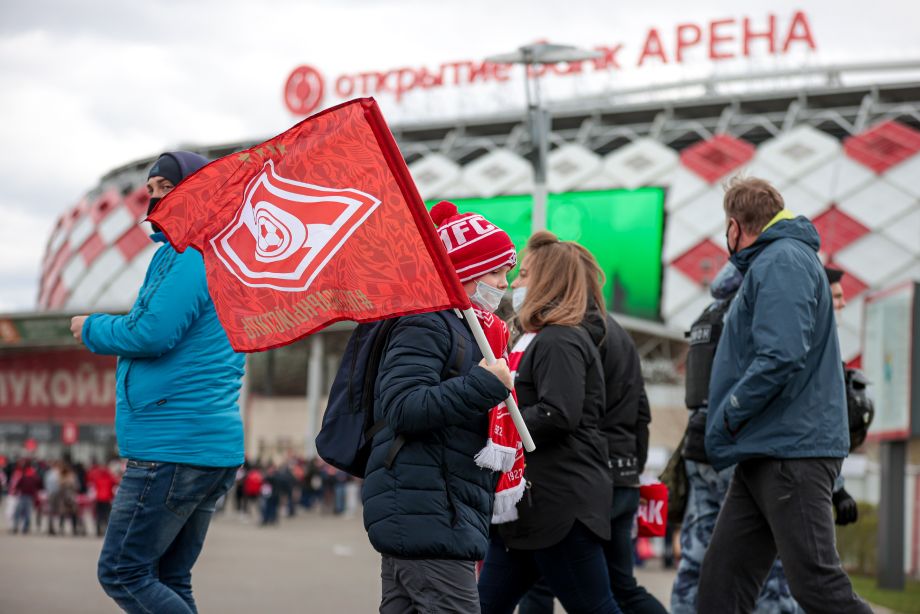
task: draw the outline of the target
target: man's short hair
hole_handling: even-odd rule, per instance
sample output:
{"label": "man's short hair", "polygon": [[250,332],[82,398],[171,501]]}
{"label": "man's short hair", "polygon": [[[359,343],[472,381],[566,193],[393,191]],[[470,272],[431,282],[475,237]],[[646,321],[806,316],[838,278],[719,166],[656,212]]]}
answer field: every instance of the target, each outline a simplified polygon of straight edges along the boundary
{"label": "man's short hair", "polygon": [[745,232],[751,235],[759,235],[767,224],[784,208],[784,200],[778,191],[768,182],[760,178],[735,176],[726,184],[723,205],[726,215],[730,218],[734,218]]}

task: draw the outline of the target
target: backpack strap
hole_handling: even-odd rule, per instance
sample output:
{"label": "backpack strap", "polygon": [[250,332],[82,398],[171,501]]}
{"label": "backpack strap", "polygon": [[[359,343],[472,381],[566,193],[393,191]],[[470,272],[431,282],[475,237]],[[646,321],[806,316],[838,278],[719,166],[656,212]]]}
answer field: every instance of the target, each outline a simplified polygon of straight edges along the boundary
{"label": "backpack strap", "polygon": [[463,318],[459,316],[453,311],[443,311],[438,313],[446,322],[450,331],[452,352],[442,376],[442,381],[448,379],[462,375],[465,369],[467,361],[471,359],[473,355],[469,349],[469,340],[472,334]]}

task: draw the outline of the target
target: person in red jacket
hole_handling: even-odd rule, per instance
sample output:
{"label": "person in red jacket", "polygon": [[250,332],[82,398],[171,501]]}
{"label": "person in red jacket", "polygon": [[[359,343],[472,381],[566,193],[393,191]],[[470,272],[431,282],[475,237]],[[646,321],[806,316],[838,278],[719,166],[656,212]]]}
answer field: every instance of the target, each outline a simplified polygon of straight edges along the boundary
{"label": "person in red jacket", "polygon": [[88,483],[95,492],[94,514],[96,525],[96,535],[102,537],[105,533],[111,512],[115,488],[117,484],[117,480],[114,475],[106,465],[94,462],[86,477]]}
{"label": "person in red jacket", "polygon": [[21,529],[23,534],[29,534],[32,515],[39,492],[42,487],[42,480],[29,458],[21,461],[18,468],[14,471],[11,481],[11,493],[18,496],[14,514],[13,528],[12,532],[17,533]]}

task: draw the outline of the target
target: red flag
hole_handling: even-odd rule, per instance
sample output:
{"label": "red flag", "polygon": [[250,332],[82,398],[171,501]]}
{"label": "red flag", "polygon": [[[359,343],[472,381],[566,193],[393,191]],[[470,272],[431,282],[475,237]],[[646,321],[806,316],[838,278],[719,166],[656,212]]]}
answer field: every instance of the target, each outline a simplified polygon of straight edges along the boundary
{"label": "red flag", "polygon": [[163,200],[149,219],[161,228],[177,251],[192,246],[204,254],[209,290],[233,348],[242,351],[259,351],[287,344],[340,320],[370,321],[407,314],[471,306],[374,99],[352,100],[306,119],[285,132],[253,148],[214,161],[187,178]]}

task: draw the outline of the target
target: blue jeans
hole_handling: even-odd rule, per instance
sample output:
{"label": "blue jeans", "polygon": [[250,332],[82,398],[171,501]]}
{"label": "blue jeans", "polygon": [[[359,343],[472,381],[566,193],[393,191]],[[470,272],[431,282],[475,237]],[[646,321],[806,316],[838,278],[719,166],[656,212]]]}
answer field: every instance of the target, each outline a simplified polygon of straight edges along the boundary
{"label": "blue jeans", "polygon": [[29,533],[33,509],[33,499],[31,495],[20,495],[17,500],[14,509],[13,531],[17,532],[21,529],[23,533]]}
{"label": "blue jeans", "polygon": [[125,611],[131,613],[185,614],[197,612],[191,589],[191,570],[201,550],[217,501],[234,483],[236,468],[219,468],[129,460],[115,498],[98,565],[98,578],[105,592]]}
{"label": "blue jeans", "polygon": [[625,613],[646,614],[667,614],[667,611],[661,603],[636,582],[633,570],[633,553],[632,528],[640,500],[639,488],[625,487],[615,487],[611,512],[611,540],[603,544],[611,586],[615,600]]}
{"label": "blue jeans", "polygon": [[569,614],[621,614],[611,592],[606,563],[600,540],[577,520],[568,535],[559,543],[547,548],[532,551],[507,549],[497,536],[493,537],[482,569],[478,585],[482,614],[511,614],[521,597],[542,577]]}

